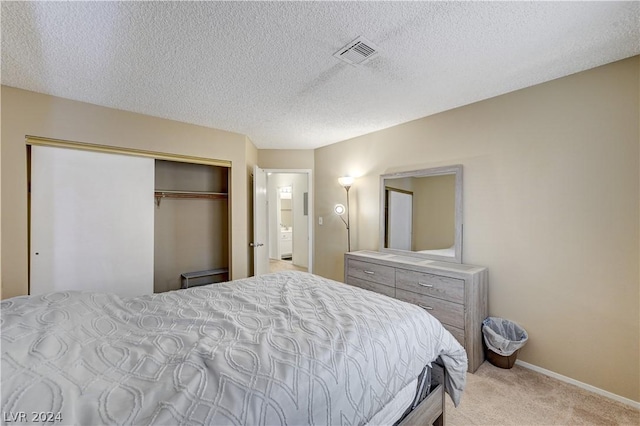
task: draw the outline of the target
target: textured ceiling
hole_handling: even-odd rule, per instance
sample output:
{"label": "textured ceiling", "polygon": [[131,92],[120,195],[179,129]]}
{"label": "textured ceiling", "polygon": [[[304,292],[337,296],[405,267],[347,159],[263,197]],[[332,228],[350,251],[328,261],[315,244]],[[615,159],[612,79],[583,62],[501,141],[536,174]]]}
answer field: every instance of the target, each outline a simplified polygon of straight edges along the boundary
{"label": "textured ceiling", "polygon": [[[640,53],[640,2],[181,2],[2,2],[2,84],[80,101],[246,134],[258,148],[315,148],[629,57]],[[361,67],[347,65],[331,55],[360,35],[378,46],[379,55]]]}

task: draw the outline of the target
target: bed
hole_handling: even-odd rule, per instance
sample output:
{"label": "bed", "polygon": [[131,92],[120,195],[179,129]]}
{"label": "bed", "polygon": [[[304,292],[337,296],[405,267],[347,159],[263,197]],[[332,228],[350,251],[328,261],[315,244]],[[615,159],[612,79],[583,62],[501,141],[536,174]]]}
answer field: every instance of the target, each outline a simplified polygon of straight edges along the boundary
{"label": "bed", "polygon": [[[326,424],[388,424],[419,421],[415,416],[428,415],[430,419],[443,419],[444,387],[457,406],[464,386],[467,363],[465,351],[437,320],[417,306],[303,272],[288,271],[224,283],[138,297],[120,297],[109,293],[61,292],[7,299],[1,303],[2,333],[1,393],[4,416],[25,416],[26,422],[38,423],[41,415],[64,424],[258,424],[281,425]],[[427,373],[437,378],[440,384],[414,411],[418,386]],[[443,368],[431,370],[437,360]]]}

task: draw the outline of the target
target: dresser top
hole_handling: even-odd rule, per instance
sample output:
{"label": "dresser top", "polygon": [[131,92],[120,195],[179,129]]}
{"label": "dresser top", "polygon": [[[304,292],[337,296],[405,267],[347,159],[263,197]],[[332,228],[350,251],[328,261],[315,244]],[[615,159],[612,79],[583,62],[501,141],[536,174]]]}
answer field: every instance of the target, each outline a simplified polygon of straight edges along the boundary
{"label": "dresser top", "polygon": [[410,267],[413,266],[435,268],[446,271],[471,274],[485,270],[485,267],[463,264],[444,262],[420,258],[375,251],[363,250],[362,251],[350,252],[346,254],[364,259],[368,258],[378,263],[387,264],[391,266],[398,266],[405,265]]}

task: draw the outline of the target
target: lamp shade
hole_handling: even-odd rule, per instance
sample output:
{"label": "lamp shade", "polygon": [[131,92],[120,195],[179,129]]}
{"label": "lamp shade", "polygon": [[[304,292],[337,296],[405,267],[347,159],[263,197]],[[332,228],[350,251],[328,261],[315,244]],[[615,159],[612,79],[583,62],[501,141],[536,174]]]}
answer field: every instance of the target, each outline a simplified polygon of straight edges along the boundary
{"label": "lamp shade", "polygon": [[344,187],[348,187],[352,185],[353,184],[355,179],[354,178],[349,176],[344,176],[346,177],[340,177],[338,180],[339,184]]}
{"label": "lamp shade", "polygon": [[334,210],[335,214],[339,215],[343,215],[346,211],[346,209],[344,205],[340,204],[336,204],[334,207]]}

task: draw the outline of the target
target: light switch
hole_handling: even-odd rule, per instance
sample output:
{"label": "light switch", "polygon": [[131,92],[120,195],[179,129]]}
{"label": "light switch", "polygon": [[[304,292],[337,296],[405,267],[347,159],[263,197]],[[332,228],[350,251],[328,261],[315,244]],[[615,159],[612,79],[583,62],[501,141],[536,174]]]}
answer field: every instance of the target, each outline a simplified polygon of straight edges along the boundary
{"label": "light switch", "polygon": [[323,225],[323,218],[321,217],[319,217],[318,221],[319,225]]}

